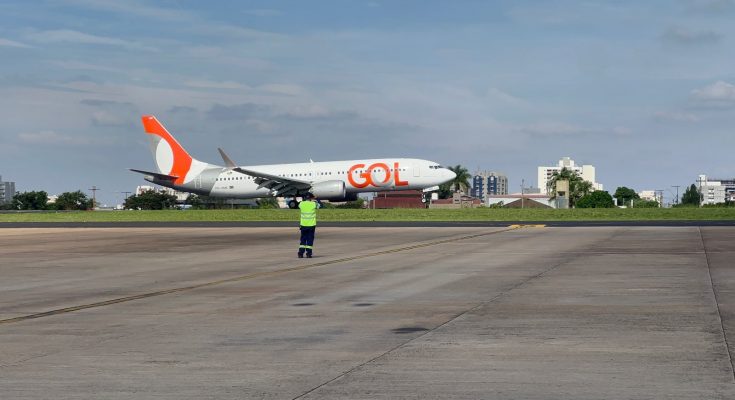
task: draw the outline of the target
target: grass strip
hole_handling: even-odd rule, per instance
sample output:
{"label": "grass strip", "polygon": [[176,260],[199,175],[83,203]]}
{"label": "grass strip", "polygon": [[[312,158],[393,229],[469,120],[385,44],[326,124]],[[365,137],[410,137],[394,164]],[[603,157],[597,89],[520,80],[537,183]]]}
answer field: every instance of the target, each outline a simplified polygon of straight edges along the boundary
{"label": "grass strip", "polygon": [[[570,209],[566,210],[546,209],[501,209],[477,208],[472,209],[324,209],[318,212],[319,221],[619,221],[696,220],[735,220],[735,208],[663,208],[641,209]],[[300,213],[296,210],[278,209],[244,209],[240,210],[190,210],[136,211],[91,211],[69,212],[15,213],[0,213],[0,223],[7,222],[148,222],[173,221],[205,222],[216,221],[230,222],[245,221],[297,221]]]}

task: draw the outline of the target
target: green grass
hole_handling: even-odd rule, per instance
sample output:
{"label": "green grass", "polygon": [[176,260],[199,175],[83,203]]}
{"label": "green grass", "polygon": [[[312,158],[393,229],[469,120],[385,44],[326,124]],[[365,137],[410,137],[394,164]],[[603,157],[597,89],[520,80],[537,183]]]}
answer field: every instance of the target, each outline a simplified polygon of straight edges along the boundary
{"label": "green grass", "polygon": [[[683,208],[661,209],[577,209],[565,210],[543,209],[498,209],[481,208],[477,209],[395,209],[373,210],[351,209],[324,209],[319,211],[318,216],[319,221],[609,221],[632,220],[735,220],[735,208]],[[245,210],[127,211],[64,212],[0,214],[0,223],[7,222],[119,222],[142,221],[298,221],[298,211],[294,210],[244,209]]]}

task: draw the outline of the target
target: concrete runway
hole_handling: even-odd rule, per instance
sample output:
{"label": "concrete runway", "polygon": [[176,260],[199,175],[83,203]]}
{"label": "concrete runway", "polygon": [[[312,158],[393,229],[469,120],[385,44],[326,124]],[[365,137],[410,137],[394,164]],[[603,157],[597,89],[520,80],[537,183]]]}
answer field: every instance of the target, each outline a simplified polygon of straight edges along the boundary
{"label": "concrete runway", "polygon": [[27,228],[0,229],[0,399],[119,399],[142,398],[193,399],[293,398],[316,399],[434,398],[439,399],[735,399],[735,377],[731,353],[735,344],[735,227],[619,227],[510,228],[496,227],[325,227],[318,229],[315,259],[296,259],[297,229],[278,227],[196,228]]}

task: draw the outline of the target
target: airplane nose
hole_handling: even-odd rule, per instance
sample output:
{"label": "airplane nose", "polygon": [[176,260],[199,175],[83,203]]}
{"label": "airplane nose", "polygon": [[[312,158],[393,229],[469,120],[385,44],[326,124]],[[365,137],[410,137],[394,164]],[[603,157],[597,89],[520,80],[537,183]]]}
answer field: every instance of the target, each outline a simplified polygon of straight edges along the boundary
{"label": "airplane nose", "polygon": [[445,169],[445,175],[449,180],[453,179],[457,176],[456,173],[448,169]]}

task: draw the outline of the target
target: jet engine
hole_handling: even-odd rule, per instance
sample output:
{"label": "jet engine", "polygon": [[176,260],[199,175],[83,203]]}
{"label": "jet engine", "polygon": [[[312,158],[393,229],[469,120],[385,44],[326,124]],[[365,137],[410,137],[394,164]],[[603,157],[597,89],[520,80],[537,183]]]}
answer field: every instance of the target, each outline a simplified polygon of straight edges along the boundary
{"label": "jet engine", "polygon": [[310,192],[319,199],[327,200],[344,201],[346,194],[346,190],[344,181],[331,181],[319,182],[312,185]]}

